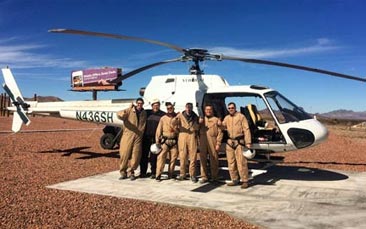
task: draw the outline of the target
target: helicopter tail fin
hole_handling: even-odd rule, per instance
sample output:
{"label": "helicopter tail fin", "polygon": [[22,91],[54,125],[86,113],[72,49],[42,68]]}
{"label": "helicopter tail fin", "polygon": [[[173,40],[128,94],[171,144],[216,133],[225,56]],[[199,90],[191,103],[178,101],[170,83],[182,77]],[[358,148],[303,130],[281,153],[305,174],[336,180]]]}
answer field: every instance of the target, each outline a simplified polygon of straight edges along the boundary
{"label": "helicopter tail fin", "polygon": [[29,125],[31,121],[29,119],[26,114],[26,112],[30,106],[29,104],[25,102],[22,96],[14,78],[9,68],[4,68],[3,67],[2,72],[5,82],[3,85],[3,87],[5,91],[9,96],[15,109],[14,108],[13,118],[12,131],[15,132],[21,131],[20,130],[23,123],[27,125]]}

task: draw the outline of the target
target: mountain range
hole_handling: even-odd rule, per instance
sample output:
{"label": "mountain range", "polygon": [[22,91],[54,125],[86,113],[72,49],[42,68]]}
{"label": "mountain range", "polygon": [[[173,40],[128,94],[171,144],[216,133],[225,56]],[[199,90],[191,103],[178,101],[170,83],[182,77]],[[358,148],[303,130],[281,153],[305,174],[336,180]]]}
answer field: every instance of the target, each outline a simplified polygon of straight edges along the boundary
{"label": "mountain range", "polygon": [[350,110],[341,109],[337,110],[325,113],[317,114],[316,115],[327,118],[333,119],[337,119],[356,120],[366,120],[366,111],[361,112],[357,112]]}

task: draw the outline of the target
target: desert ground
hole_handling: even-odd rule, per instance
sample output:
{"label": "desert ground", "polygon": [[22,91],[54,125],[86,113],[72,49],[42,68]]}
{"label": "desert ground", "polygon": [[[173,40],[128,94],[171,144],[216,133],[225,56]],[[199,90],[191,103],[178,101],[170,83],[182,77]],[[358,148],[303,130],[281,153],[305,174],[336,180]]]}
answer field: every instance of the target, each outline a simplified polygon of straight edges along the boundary
{"label": "desert ground", "polygon": [[[99,125],[68,120],[46,117],[33,117],[31,126],[23,128],[23,132],[15,134],[11,133],[11,117],[0,117],[0,177],[1,181],[0,192],[0,228],[7,228],[117,228],[143,227],[154,228],[168,227],[175,228],[224,228],[259,228],[258,226],[242,221],[222,212],[160,204],[150,202],[51,189],[45,187],[61,182],[117,170],[118,166],[118,150],[103,150],[99,145],[99,139],[102,133],[103,126]],[[328,125],[329,137],[327,141],[320,145],[314,147],[287,153],[279,153],[275,156],[284,156],[284,162],[276,166],[285,166],[292,165],[315,168],[360,172],[366,170],[366,131],[361,129],[355,131],[346,125]]]}

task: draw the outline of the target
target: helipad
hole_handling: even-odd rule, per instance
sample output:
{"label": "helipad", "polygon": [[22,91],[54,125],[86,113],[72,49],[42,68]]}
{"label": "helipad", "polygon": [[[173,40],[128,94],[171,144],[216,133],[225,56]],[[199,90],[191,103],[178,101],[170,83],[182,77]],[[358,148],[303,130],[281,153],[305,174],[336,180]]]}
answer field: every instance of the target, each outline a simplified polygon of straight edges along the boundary
{"label": "helipad", "polygon": [[204,208],[223,211],[234,216],[268,228],[366,228],[366,173],[356,173],[310,169],[299,167],[289,167],[275,166],[268,169],[267,173],[260,174],[255,177],[255,185],[243,191],[240,186],[228,187],[224,183],[215,185],[194,183],[188,180],[186,181],[164,180],[160,182],[147,178],[132,181],[128,180],[118,180],[119,175],[118,171],[88,177],[49,186],[49,188],[68,190],[126,198],[130,198],[183,206]]}

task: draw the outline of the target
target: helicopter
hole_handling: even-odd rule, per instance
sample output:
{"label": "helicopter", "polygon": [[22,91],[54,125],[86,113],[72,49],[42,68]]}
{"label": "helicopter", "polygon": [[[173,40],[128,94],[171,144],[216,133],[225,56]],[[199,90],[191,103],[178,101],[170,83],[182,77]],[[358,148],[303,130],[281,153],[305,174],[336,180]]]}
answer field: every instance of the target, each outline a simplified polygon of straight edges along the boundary
{"label": "helicopter", "polygon": [[[230,102],[235,102],[239,112],[243,113],[247,118],[252,135],[252,150],[259,154],[264,154],[268,158],[271,153],[292,151],[317,145],[326,140],[328,135],[328,130],[324,125],[277,91],[268,87],[255,85],[239,86],[232,86],[222,76],[204,73],[200,66],[202,61],[222,61],[226,60],[283,67],[319,73],[351,80],[366,82],[365,78],[358,77],[320,69],[279,62],[230,56],[222,54],[210,53],[207,49],[197,48],[185,48],[169,43],[148,39],[123,35],[95,32],[71,29],[52,29],[48,32],[101,37],[142,42],[161,46],[178,51],[181,55],[177,58],[160,61],[141,67],[119,76],[110,82],[114,85],[121,85],[122,81],[141,72],[160,65],[177,62],[193,62],[188,75],[165,75],[153,76],[147,86],[140,89],[140,94],[145,102],[144,108],[149,109],[152,101],[159,99],[162,104],[169,102],[175,105],[176,110],[183,111],[187,102],[194,104],[194,110],[202,117],[204,105],[209,104],[213,106],[215,116],[223,119],[227,114],[226,105]],[[131,106],[131,100],[125,99],[120,99],[85,101],[46,102],[28,101],[24,100],[10,69],[4,67],[2,71],[5,81],[3,88],[10,97],[13,105],[7,109],[14,112],[12,127],[13,132],[19,132],[23,123],[28,126],[31,122],[26,114],[38,114],[101,124],[106,125],[100,143],[103,148],[111,149],[118,144],[120,137],[123,132],[123,122],[117,116],[117,112]]]}

